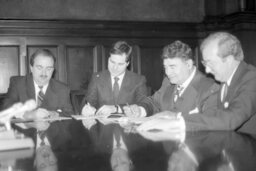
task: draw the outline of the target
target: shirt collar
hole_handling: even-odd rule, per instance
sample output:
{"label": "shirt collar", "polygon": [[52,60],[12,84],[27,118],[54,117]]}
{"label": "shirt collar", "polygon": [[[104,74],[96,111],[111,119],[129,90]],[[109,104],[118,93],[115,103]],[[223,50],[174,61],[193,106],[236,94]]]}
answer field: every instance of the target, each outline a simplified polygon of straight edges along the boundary
{"label": "shirt collar", "polygon": [[119,78],[118,82],[121,84],[125,74],[125,72],[120,75],[118,76],[113,77],[115,76],[111,76],[112,83],[114,83],[114,78],[117,77]]}
{"label": "shirt collar", "polygon": [[190,83],[195,75],[196,71],[196,67],[193,67],[193,71],[192,72],[186,81],[180,85],[183,89],[183,91],[187,88]]}
{"label": "shirt collar", "polygon": [[233,71],[233,72],[230,76],[226,83],[227,83],[228,86],[230,86],[232,79],[234,75],[237,70],[240,63],[239,63]]}
{"label": "shirt collar", "polygon": [[[34,81],[33,80],[36,94],[40,91],[39,85]],[[47,84],[43,86],[42,90],[44,94],[45,94],[49,84],[48,82]]]}

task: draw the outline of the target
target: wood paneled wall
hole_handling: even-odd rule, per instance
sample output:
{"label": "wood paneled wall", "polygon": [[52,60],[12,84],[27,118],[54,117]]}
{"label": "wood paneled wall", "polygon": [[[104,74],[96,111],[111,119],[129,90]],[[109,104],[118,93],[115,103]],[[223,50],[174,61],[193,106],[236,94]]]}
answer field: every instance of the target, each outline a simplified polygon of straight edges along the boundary
{"label": "wood paneled wall", "polygon": [[234,34],[241,40],[245,55],[245,61],[256,65],[256,60],[255,56],[256,52],[255,46],[256,42],[256,14],[249,12],[241,12],[230,15],[217,17],[207,17],[203,23],[179,23],[157,22],[136,22],[102,21],[56,20],[0,20],[0,93],[6,93],[9,83],[9,78],[14,75],[26,75],[29,71],[29,57],[37,48],[48,48],[57,56],[56,71],[53,77],[68,84],[72,90],[77,90],[81,91],[86,90],[88,84],[92,73],[106,69],[107,67],[108,52],[111,45],[118,40],[125,40],[133,46],[132,60],[129,69],[135,72],[146,76],[148,85],[154,91],[160,87],[164,73],[160,56],[163,46],[164,46],[176,40],[180,40],[190,45],[195,52],[195,61],[197,66],[202,70],[204,69],[200,63],[200,55],[198,47],[201,41],[208,33],[221,30],[225,30]]}
{"label": "wood paneled wall", "polygon": [[197,33],[195,24],[178,23],[134,22],[112,22],[100,21],[96,22],[90,21],[76,21],[62,20],[54,21],[48,20],[44,21],[24,20],[0,20],[0,71],[1,75],[0,84],[0,93],[6,93],[9,83],[9,78],[14,75],[26,75],[29,71],[29,57],[37,48],[46,48],[51,50],[56,56],[57,60],[56,67],[55,78],[68,84],[72,90],[86,90],[88,84],[92,73],[106,69],[109,50],[111,45],[118,40],[125,40],[133,46],[132,60],[129,69],[137,73],[145,75],[147,79],[147,83],[154,91],[160,87],[163,75],[162,63],[160,56],[163,46],[177,39],[181,40],[189,44],[193,47],[197,47]]}

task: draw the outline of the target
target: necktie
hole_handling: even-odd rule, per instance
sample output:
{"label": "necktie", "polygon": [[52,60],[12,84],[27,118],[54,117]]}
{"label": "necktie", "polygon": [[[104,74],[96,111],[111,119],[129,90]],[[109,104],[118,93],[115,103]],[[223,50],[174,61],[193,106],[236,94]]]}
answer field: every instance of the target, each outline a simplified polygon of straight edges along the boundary
{"label": "necktie", "polygon": [[179,85],[177,85],[176,88],[174,96],[174,102],[178,101],[177,100],[180,96],[180,94],[183,89],[183,87]]}
{"label": "necktie", "polygon": [[116,105],[118,102],[118,98],[119,90],[119,86],[118,82],[119,78],[118,77],[114,77],[113,93],[115,102]]}
{"label": "necktie", "polygon": [[42,88],[43,90],[43,86],[39,86],[40,91],[39,92],[37,98],[37,105],[39,108],[42,104],[44,98],[44,94]]}
{"label": "necktie", "polygon": [[221,93],[221,102],[224,102],[227,95],[228,87],[227,83],[226,82],[222,84]]}
{"label": "necktie", "polygon": [[116,142],[117,149],[118,148],[122,147],[121,146],[121,139],[120,141],[121,134],[120,130],[116,128],[115,130],[114,128],[114,135]]}
{"label": "necktie", "polygon": [[40,146],[41,146],[45,145],[45,141],[44,140],[46,135],[45,131],[38,131],[39,139],[40,137],[41,141]]}

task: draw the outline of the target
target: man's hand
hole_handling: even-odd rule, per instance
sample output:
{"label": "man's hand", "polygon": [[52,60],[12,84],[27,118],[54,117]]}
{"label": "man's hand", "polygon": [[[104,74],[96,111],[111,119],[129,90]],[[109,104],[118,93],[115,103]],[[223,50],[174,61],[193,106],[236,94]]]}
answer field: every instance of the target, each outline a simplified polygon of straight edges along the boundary
{"label": "man's hand", "polygon": [[27,112],[23,115],[24,120],[25,119],[32,120],[38,120],[50,117],[50,112],[48,110],[41,108],[39,108],[33,111]]}
{"label": "man's hand", "polygon": [[104,105],[100,108],[99,109],[96,114],[96,115],[101,116],[107,117],[112,113],[116,113],[117,111],[115,110],[117,110],[115,106],[113,105]]}
{"label": "man's hand", "polygon": [[88,103],[89,104],[84,105],[83,110],[82,108],[82,113],[80,113],[84,116],[89,116],[87,117],[94,116],[95,115],[96,109]]}
{"label": "man's hand", "polygon": [[177,119],[177,118],[180,114],[181,113],[177,113],[169,111],[164,111],[157,113],[150,117],[155,118],[170,119]]}
{"label": "man's hand", "polygon": [[148,131],[155,130],[166,131],[175,132],[184,131],[185,129],[185,122],[183,118],[182,117],[176,118],[155,118],[153,117],[152,119],[145,122],[140,125],[137,129],[139,131]]}
{"label": "man's hand", "polygon": [[86,127],[88,129],[89,129],[94,125],[97,123],[95,119],[91,119],[87,120],[82,120],[82,122],[85,128]]}
{"label": "man's hand", "polygon": [[[95,115],[96,109],[88,103],[83,107],[82,111],[82,115],[85,116],[90,117]],[[82,120],[82,122],[85,128],[89,129],[94,125],[96,124],[96,120],[94,119],[90,119],[88,120]]]}
{"label": "man's hand", "polygon": [[140,106],[133,104],[135,105],[127,105],[123,107],[124,113],[127,115],[125,116],[132,117],[140,117],[142,116],[142,112],[141,111]]}
{"label": "man's hand", "polygon": [[28,128],[34,128],[38,130],[39,131],[44,131],[48,129],[50,125],[50,123],[45,121],[39,121],[37,122],[25,123],[25,126]]}
{"label": "man's hand", "polygon": [[[59,113],[55,111],[49,111],[49,115],[50,113],[49,118],[50,119],[55,119],[59,118]],[[52,122],[53,122],[53,121],[52,120]]]}

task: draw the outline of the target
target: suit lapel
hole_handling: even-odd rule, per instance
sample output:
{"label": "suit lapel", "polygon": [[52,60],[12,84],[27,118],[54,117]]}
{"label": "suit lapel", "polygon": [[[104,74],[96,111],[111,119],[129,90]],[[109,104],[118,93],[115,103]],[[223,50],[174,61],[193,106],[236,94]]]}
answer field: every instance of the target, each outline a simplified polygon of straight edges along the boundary
{"label": "suit lapel", "polygon": [[[53,83],[52,79],[51,79],[47,88],[44,98],[42,105],[42,107],[50,108],[50,106],[57,106],[56,98],[57,100],[58,98],[55,92],[56,92],[56,89]],[[53,110],[55,109],[50,109]]]}
{"label": "suit lapel", "polygon": [[[196,98],[198,94],[198,93],[194,87],[192,86],[194,85],[189,84],[187,88],[186,88],[184,92],[181,96],[181,97],[178,98],[176,102],[176,108],[184,114],[189,112],[190,109],[194,107],[191,107],[196,105],[194,104],[198,104],[197,103],[196,101],[191,101],[191,99],[198,99]],[[191,103],[192,102],[194,103]]]}
{"label": "suit lapel", "polygon": [[[112,83],[111,76],[109,71],[107,71],[105,76],[102,78],[104,78],[103,81],[104,79],[103,83],[104,85],[100,87],[103,87],[102,93],[105,94],[105,97],[111,97],[111,104],[114,104],[114,98],[113,94]],[[99,107],[101,107],[100,105]]]}
{"label": "suit lapel", "polygon": [[[176,105],[179,110],[180,111],[184,114],[188,113],[190,110],[196,107],[200,107],[195,105],[199,104],[198,101],[194,101],[199,99],[198,97],[197,99],[198,93],[198,92],[196,88],[197,87],[199,86],[201,77],[202,76],[200,72],[198,71],[196,71],[196,72],[193,79],[191,81],[179,99],[178,97],[178,101],[177,99]],[[196,99],[193,101],[191,101],[191,99]]]}
{"label": "suit lapel", "polygon": [[162,99],[163,105],[162,103],[161,109],[163,109],[172,110],[170,111],[174,110],[175,106],[174,98],[175,90],[175,85],[170,83],[169,81],[169,86],[167,87],[164,95],[163,96],[163,101]]}
{"label": "suit lapel", "polygon": [[237,85],[239,85],[241,81],[240,82],[241,78],[242,80],[244,73],[245,75],[246,69],[247,68],[245,63],[243,62],[241,62],[238,67],[235,73],[234,74],[233,78],[232,78],[230,86],[229,85],[227,95],[225,101],[225,102],[229,102],[230,100],[231,98],[232,100],[232,95],[234,95],[237,88],[238,88]]}
{"label": "suit lapel", "polygon": [[125,94],[128,94],[124,91],[128,88],[126,87],[131,87],[130,84],[130,80],[129,82],[130,78],[130,75],[128,71],[126,71],[121,85],[118,97],[118,101],[122,103],[128,103],[126,102],[122,102],[124,101],[123,98],[125,98]]}

